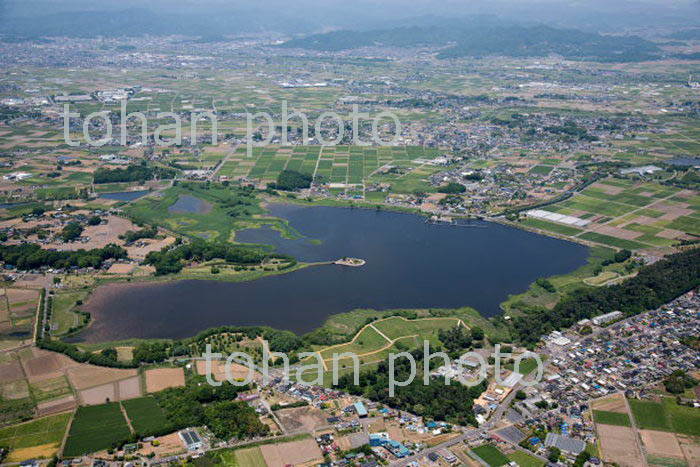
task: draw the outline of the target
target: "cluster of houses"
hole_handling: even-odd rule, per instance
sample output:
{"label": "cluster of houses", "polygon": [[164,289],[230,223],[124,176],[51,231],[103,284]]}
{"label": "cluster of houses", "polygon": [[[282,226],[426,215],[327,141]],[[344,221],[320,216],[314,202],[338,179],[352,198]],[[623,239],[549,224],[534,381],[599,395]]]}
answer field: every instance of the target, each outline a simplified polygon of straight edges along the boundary
{"label": "cluster of houses", "polygon": [[[624,392],[629,397],[643,397],[674,370],[695,371],[700,365],[700,354],[679,341],[684,337],[700,334],[700,293],[691,292],[658,309],[623,320],[621,312],[613,312],[579,323],[579,329],[592,325],[601,326],[585,337],[571,334],[554,333],[546,338],[546,351],[550,356],[544,380],[533,387],[523,388],[526,398],[509,409],[506,416],[523,435],[535,426],[545,426],[549,432],[546,439],[532,439],[532,448],[544,453],[548,447],[554,446],[573,456],[584,450],[587,442],[596,442],[594,425],[581,416],[589,410],[589,401],[614,393]],[[697,400],[688,402],[700,407]]]}

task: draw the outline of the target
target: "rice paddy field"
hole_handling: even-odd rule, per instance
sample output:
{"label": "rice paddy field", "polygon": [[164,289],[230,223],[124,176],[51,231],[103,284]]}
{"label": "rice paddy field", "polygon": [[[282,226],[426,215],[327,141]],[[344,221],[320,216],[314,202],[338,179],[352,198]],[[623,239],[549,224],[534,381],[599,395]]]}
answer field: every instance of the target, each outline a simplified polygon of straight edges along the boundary
{"label": "rice paddy field", "polygon": [[[281,147],[269,146],[262,148],[253,148],[252,157],[248,157],[246,147],[239,147],[223,164],[218,174],[232,178],[244,177],[265,182],[274,182],[282,170],[293,170],[304,173],[323,183],[332,184],[331,189],[355,191],[362,196],[364,185],[371,183],[391,183],[393,192],[410,193],[421,187],[427,188],[426,177],[439,170],[438,166],[430,165],[429,161],[441,154],[438,148],[409,147],[309,146]],[[401,173],[389,173],[392,168],[399,168]]]}
{"label": "rice paddy field", "polygon": [[46,417],[6,428],[0,429],[0,445],[10,448],[10,453],[7,459],[8,462],[20,462],[33,458],[49,458],[57,453],[67,428],[71,416],[70,412],[58,415]]}
{"label": "rice paddy field", "polygon": [[693,190],[686,190],[657,183],[625,178],[607,178],[594,184],[567,200],[544,208],[548,212],[572,217],[588,221],[586,226],[576,226],[543,219],[530,217],[523,221],[524,225],[545,231],[619,249],[635,250],[671,246],[683,240],[688,240],[700,235],[700,194]]}

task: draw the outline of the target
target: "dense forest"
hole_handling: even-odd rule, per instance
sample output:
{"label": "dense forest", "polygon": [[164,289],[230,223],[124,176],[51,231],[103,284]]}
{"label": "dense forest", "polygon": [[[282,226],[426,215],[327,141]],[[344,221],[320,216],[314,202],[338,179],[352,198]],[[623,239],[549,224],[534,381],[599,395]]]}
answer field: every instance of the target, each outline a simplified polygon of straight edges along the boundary
{"label": "dense forest", "polygon": [[[352,373],[340,376],[337,387],[355,395],[362,395],[372,400],[400,410],[405,410],[420,416],[424,416],[430,419],[463,425],[478,425],[473,412],[473,400],[478,397],[486,388],[486,382],[470,388],[452,380],[448,386],[443,379],[431,380],[429,385],[424,386],[421,372],[423,365],[423,348],[410,352],[416,361],[417,375],[413,382],[406,386],[396,388],[394,397],[389,397],[389,365],[388,360],[381,362],[376,370],[368,371],[361,371],[359,379],[359,385],[354,386]],[[410,365],[408,359],[400,358],[395,361],[395,381],[406,381],[410,373]]]}
{"label": "dense forest", "polygon": [[618,285],[591,289],[580,289],[558,303],[553,310],[534,308],[527,311],[525,315],[516,317],[512,320],[514,328],[516,340],[524,344],[532,345],[539,341],[541,336],[550,332],[571,326],[580,320],[617,310],[622,311],[627,317],[654,309],[695,288],[700,286],[700,249],[691,249],[668,257],[651,265],[643,267],[636,276]]}
{"label": "dense forest", "polygon": [[74,267],[90,267],[99,268],[105,260],[127,258],[127,252],[122,248],[113,244],[108,245],[100,249],[69,251],[44,250],[37,244],[21,244],[19,245],[0,245],[0,261],[13,266],[20,270],[29,270],[44,267],[63,269]]}
{"label": "dense forest", "polygon": [[122,168],[112,169],[100,168],[95,171],[93,177],[95,184],[131,182],[138,182],[143,183],[148,180],[156,178],[161,179],[170,179],[174,178],[177,172],[175,170],[158,167],[150,167],[144,164],[138,165],[130,165],[122,170]]}
{"label": "dense forest", "polygon": [[443,59],[497,55],[501,56],[522,57],[544,56],[555,54],[570,59],[584,59],[605,62],[609,61],[620,62],[641,61],[660,58],[660,50],[655,44],[636,36],[619,36],[603,35],[570,29],[560,29],[542,25],[534,26],[521,26],[492,21],[454,21],[434,26],[422,27],[417,26],[365,31],[337,31],[309,36],[284,43],[281,47],[329,51],[337,51],[374,46],[405,47],[439,47],[455,44],[439,52],[438,57]]}

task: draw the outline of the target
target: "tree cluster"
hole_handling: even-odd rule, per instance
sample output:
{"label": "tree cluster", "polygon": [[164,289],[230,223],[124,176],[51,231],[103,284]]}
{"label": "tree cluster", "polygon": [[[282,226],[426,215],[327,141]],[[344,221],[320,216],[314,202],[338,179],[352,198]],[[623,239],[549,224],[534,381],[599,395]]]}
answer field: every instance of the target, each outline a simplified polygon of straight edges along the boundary
{"label": "tree cluster", "polygon": [[75,222],[70,222],[65,225],[60,234],[60,236],[64,242],[70,242],[79,238],[82,233],[84,229],[79,223]]}
{"label": "tree cluster", "polygon": [[180,272],[184,266],[185,262],[192,261],[202,262],[217,259],[222,259],[230,263],[247,265],[258,264],[266,257],[272,257],[286,259],[291,259],[287,256],[275,254],[271,255],[257,248],[247,247],[225,243],[209,242],[194,240],[189,243],[173,248],[165,247],[161,251],[149,253],[144,260],[146,264],[153,265],[156,269],[156,275],[162,275]]}
{"label": "tree cluster", "polygon": [[466,192],[466,187],[461,184],[453,182],[449,182],[448,184],[438,189],[439,193],[450,194],[460,194]]}
{"label": "tree cluster", "polygon": [[177,172],[175,170],[161,167],[150,167],[144,164],[138,165],[131,165],[125,168],[109,169],[105,168],[101,168],[95,171],[93,178],[95,184],[138,182],[143,183],[154,178],[165,179],[170,179],[174,178]]}
{"label": "tree cluster", "polygon": [[685,390],[694,388],[699,383],[696,379],[681,370],[676,370],[664,379],[663,383],[666,390],[670,393],[676,395],[684,393]]}
{"label": "tree cluster", "polygon": [[131,244],[139,240],[149,238],[155,238],[159,230],[155,227],[147,227],[143,229],[138,231],[133,231],[129,230],[124,235],[120,235],[120,239],[124,240],[126,244]]}
{"label": "tree cluster", "polygon": [[38,244],[26,244],[16,245],[0,245],[0,260],[7,264],[15,266],[17,269],[26,270],[36,269],[44,266],[53,268],[88,267],[100,268],[105,260],[127,258],[127,252],[122,248],[113,244],[108,245],[100,249],[68,251],[43,250]]}
{"label": "tree cluster", "polygon": [[[423,385],[422,375],[417,374],[413,382],[406,386],[396,388],[394,397],[389,397],[389,364],[387,360],[380,363],[376,371],[362,371],[359,376],[359,385],[354,385],[352,373],[340,376],[337,387],[355,395],[360,395],[393,408],[407,411],[439,421],[446,421],[454,424],[478,426],[473,411],[473,400],[478,397],[486,388],[486,382],[470,388],[452,380],[448,386],[444,380],[431,380],[428,386]],[[410,374],[410,365],[408,359],[399,358],[395,362],[395,381],[406,381]],[[418,369],[423,369],[423,349],[411,351]]]}
{"label": "tree cluster", "polygon": [[439,330],[438,337],[450,354],[459,352],[471,348],[474,338],[471,330],[465,330],[462,326],[458,325],[448,330]]}
{"label": "tree cluster", "polygon": [[296,191],[300,189],[309,188],[313,180],[311,176],[307,174],[292,170],[283,170],[278,176],[276,183],[269,185],[269,188],[287,191]]}
{"label": "tree cluster", "polygon": [[248,390],[247,386],[238,387],[226,382],[222,382],[221,386],[214,387],[204,382],[202,377],[197,377],[186,386],[177,388],[170,388],[155,394],[159,405],[164,411],[171,426],[167,429],[171,432],[186,427],[207,425],[217,438],[227,440],[233,438],[241,439],[266,435],[269,431],[269,427],[260,421],[254,409],[243,402],[235,401],[240,392]]}

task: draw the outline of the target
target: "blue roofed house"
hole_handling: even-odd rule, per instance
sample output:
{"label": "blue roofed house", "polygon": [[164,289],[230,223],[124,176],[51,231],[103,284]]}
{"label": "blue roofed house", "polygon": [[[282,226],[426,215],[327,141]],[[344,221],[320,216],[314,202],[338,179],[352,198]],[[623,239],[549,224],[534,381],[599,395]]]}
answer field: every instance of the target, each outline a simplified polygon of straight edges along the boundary
{"label": "blue roofed house", "polygon": [[405,446],[399,442],[394,440],[390,440],[384,447],[391,452],[395,456],[398,458],[403,458],[409,456],[411,453]]}
{"label": "blue roofed house", "polygon": [[369,435],[369,442],[371,447],[379,447],[384,445],[389,442],[389,438],[388,434],[384,432],[385,433],[374,433]]}
{"label": "blue roofed house", "polygon": [[360,418],[363,418],[368,416],[368,414],[367,410],[362,402],[358,402],[353,405],[357,414]]}

